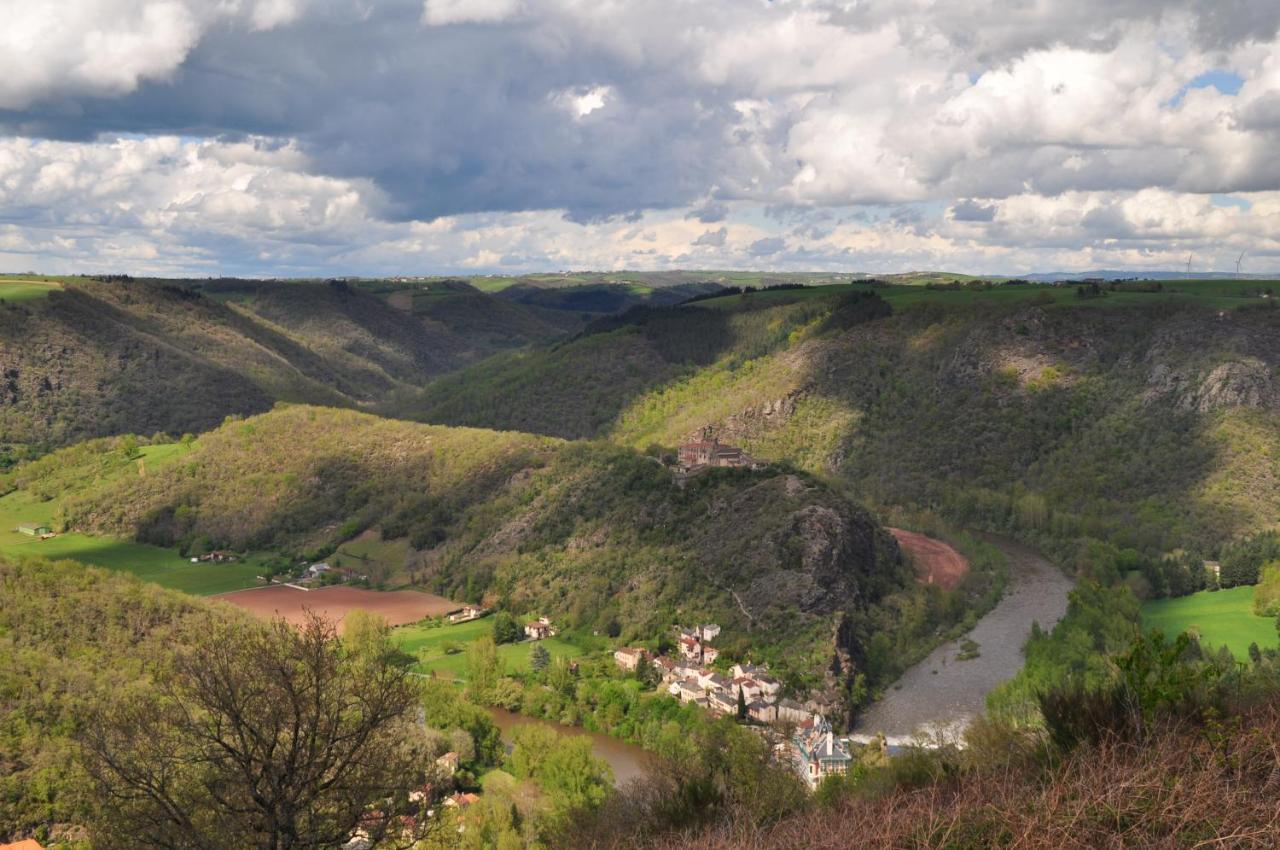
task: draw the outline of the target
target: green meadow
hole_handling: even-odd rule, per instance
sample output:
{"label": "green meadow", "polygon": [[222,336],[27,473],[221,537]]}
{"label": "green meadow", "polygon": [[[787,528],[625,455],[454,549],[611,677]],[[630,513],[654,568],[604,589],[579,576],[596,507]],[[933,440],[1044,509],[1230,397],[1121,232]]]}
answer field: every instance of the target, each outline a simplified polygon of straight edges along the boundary
{"label": "green meadow", "polygon": [[0,280],[0,302],[18,302],[34,300],[46,297],[52,291],[61,287],[57,281],[22,278],[5,278]]}
{"label": "green meadow", "polygon": [[696,302],[697,306],[725,309],[793,303],[850,291],[874,291],[896,307],[905,307],[923,303],[957,305],[972,303],[993,304],[1017,304],[1034,300],[1048,305],[1063,306],[1118,306],[1146,304],[1155,301],[1191,303],[1220,308],[1234,308],[1267,303],[1257,294],[1269,287],[1280,297],[1280,281],[1225,280],[1177,280],[1161,282],[1163,288],[1160,292],[1108,291],[1102,297],[1086,299],[1078,297],[1074,286],[1053,286],[1045,284],[1020,284],[998,285],[988,289],[932,289],[920,284],[869,286],[862,284],[845,284],[809,287],[805,289],[765,290]]}
{"label": "green meadow", "polygon": [[[414,671],[439,677],[466,680],[466,645],[480,637],[492,634],[492,617],[487,617],[460,624],[432,626],[412,625],[394,629],[393,638],[401,650],[418,658]],[[498,647],[498,655],[508,673],[529,670],[530,656],[535,643],[527,641],[515,644],[503,644]],[[582,655],[582,649],[559,638],[550,638],[540,642],[553,657],[573,658]]]}
{"label": "green meadow", "polygon": [[[232,564],[192,563],[175,550],[103,536],[94,536],[78,533],[65,533],[43,540],[19,533],[16,529],[22,522],[53,525],[60,503],[58,499],[43,501],[20,489],[0,498],[0,554],[12,557],[37,556],[56,560],[65,559],[129,573],[165,587],[198,595],[209,595],[255,586],[261,569],[259,559],[254,557]],[[142,447],[139,451],[148,468],[152,469],[182,455],[186,449],[177,443]]]}
{"label": "green meadow", "polygon": [[1238,659],[1247,660],[1249,644],[1256,642],[1261,647],[1275,647],[1278,639],[1274,618],[1255,616],[1252,610],[1254,586],[1242,586],[1220,591],[1204,591],[1182,598],[1151,600],[1142,606],[1142,618],[1144,629],[1161,629],[1169,637],[1194,628],[1206,646],[1227,646]]}

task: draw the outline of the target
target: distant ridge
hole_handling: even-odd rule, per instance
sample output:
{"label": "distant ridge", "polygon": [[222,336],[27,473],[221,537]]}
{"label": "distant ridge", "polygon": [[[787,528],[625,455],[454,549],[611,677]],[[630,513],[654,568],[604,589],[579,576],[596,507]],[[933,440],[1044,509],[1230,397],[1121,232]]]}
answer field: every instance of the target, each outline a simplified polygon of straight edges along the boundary
{"label": "distant ridge", "polygon": [[1097,279],[1106,280],[1129,279],[1164,280],[1219,280],[1224,279],[1269,280],[1280,279],[1280,272],[1257,274],[1239,274],[1224,272],[1193,272],[1161,270],[1152,271],[1124,270],[1091,270],[1075,272],[1047,272],[1022,275],[1023,279],[1035,282],[1055,282],[1067,280]]}

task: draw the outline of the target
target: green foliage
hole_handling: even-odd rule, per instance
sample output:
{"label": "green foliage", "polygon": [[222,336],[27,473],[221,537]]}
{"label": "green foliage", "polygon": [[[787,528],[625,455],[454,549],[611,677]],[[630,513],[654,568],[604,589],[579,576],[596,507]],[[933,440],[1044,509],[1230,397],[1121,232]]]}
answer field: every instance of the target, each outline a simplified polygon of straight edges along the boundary
{"label": "green foliage", "polygon": [[1088,694],[1110,684],[1113,672],[1109,657],[1129,647],[1139,635],[1139,603],[1126,588],[1108,588],[1091,581],[1084,581],[1072,592],[1066,615],[1048,634],[1035,625],[1025,647],[1026,662],[1014,679],[996,687],[987,697],[988,712],[995,720],[1015,724],[1037,724],[1041,722],[1039,695],[1052,692],[1066,682]]}
{"label": "green foliage", "polygon": [[500,611],[492,619],[493,641],[498,644],[513,643],[521,640],[525,637],[522,628],[513,615],[508,612]]}
{"label": "green foliage", "polygon": [[1260,572],[1260,578],[1254,592],[1253,611],[1257,616],[1274,617],[1280,614],[1280,560],[1274,560],[1262,565]]}
{"label": "green foliage", "polygon": [[[425,320],[375,294],[351,287],[312,282],[206,281],[199,284],[136,280],[0,285],[0,351],[15,370],[13,401],[0,409],[0,431],[12,440],[51,448],[94,436],[134,432],[179,434],[209,429],[229,414],[258,414],[280,401],[352,406],[385,400],[423,386],[430,379],[499,350],[552,339],[578,323],[546,318],[542,311],[475,292],[428,311]],[[5,296],[35,290],[44,297],[15,304]],[[52,347],[62,353],[54,360],[43,354]]]}
{"label": "green foliage", "polygon": [[494,765],[501,760],[503,749],[500,731],[493,722],[487,711],[466,700],[458,689],[441,680],[429,679],[424,682],[422,693],[424,720],[428,727],[446,731],[460,730],[468,734],[472,740],[476,761],[482,765]]}

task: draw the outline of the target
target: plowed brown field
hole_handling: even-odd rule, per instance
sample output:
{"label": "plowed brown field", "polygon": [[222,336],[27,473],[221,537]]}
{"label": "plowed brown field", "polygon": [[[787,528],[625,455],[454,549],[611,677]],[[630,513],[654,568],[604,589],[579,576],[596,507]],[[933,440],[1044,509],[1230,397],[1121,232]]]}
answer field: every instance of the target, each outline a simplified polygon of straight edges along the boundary
{"label": "plowed brown field", "polygon": [[352,610],[361,609],[382,615],[390,625],[401,625],[417,621],[428,616],[436,616],[461,608],[460,604],[432,594],[413,591],[391,591],[385,592],[342,586],[332,586],[311,590],[303,590],[283,585],[272,585],[223,594],[215,597],[243,608],[262,618],[280,617],[294,624],[301,623],[309,611],[335,623],[340,631],[346,615]]}

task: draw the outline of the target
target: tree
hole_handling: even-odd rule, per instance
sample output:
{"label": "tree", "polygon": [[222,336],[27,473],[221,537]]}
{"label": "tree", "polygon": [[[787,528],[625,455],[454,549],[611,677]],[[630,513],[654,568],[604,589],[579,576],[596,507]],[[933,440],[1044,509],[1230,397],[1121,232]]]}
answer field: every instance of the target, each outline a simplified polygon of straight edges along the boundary
{"label": "tree", "polygon": [[562,815],[577,809],[594,809],[602,803],[613,786],[613,774],[608,764],[593,755],[591,739],[580,736],[558,736],[558,743],[546,756],[540,768],[535,774],[539,785],[551,797],[555,814]]}
{"label": "tree", "polygon": [[1253,641],[1248,648],[1248,652],[1251,662],[1255,665],[1260,664],[1262,660],[1261,651],[1257,643]]}
{"label": "tree", "polygon": [[493,638],[495,643],[499,644],[519,642],[523,636],[523,632],[518,622],[510,613],[502,611],[495,614],[493,621]]}
{"label": "tree", "polygon": [[530,656],[530,665],[532,670],[536,673],[540,673],[545,670],[550,663],[551,657],[549,653],[543,645],[540,643],[534,646]]}
{"label": "tree", "polygon": [[740,721],[747,719],[747,706],[743,690],[740,686],[737,693],[737,716]]}
{"label": "tree", "polygon": [[1260,570],[1260,578],[1255,590],[1253,604],[1254,613],[1263,616],[1275,616],[1280,614],[1280,560],[1273,560],[1263,565]]}
{"label": "tree", "polygon": [[416,690],[403,669],[378,660],[382,652],[360,657],[348,651],[331,626],[314,616],[298,629],[280,620],[271,625],[201,620],[200,628],[156,652],[149,662],[149,680],[95,704],[80,733],[96,806],[90,825],[95,847],[292,850],[342,844],[358,824],[379,832],[390,824],[369,820],[368,807],[411,787],[422,778],[414,766],[422,760],[404,743],[412,737]]}
{"label": "tree", "polygon": [[499,679],[503,676],[501,661],[498,657],[495,640],[488,636],[482,636],[468,646],[466,657],[466,664],[468,676],[468,692],[478,702],[487,705],[492,698]]}

